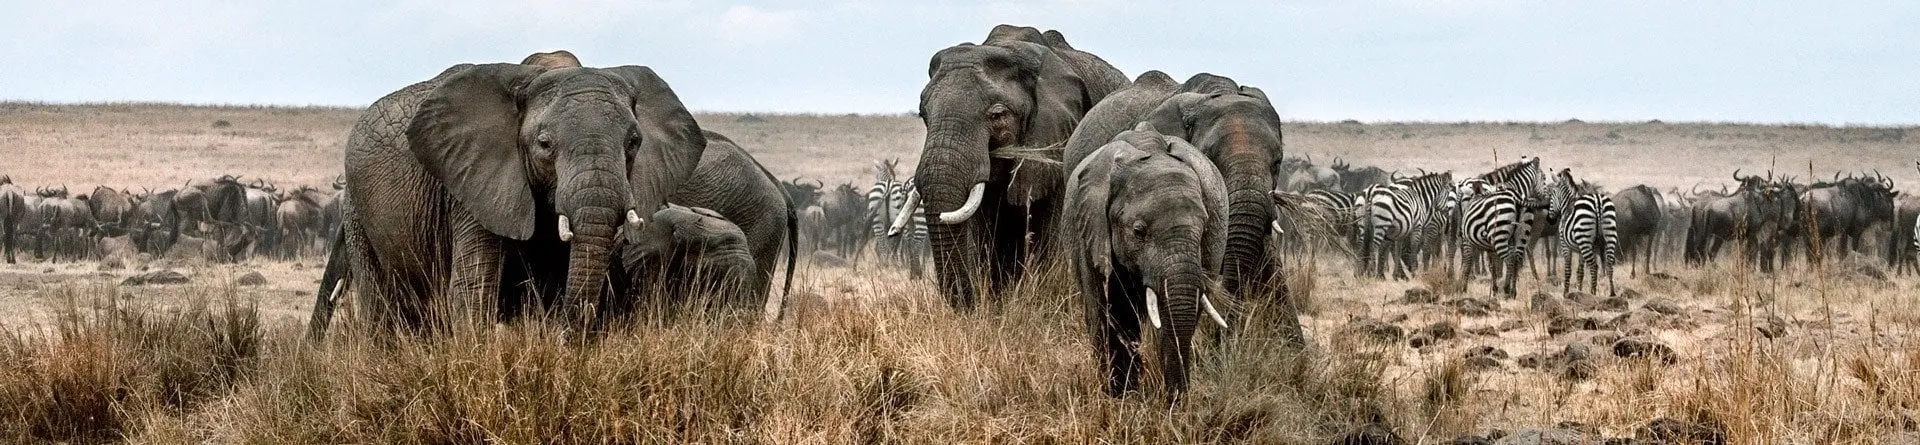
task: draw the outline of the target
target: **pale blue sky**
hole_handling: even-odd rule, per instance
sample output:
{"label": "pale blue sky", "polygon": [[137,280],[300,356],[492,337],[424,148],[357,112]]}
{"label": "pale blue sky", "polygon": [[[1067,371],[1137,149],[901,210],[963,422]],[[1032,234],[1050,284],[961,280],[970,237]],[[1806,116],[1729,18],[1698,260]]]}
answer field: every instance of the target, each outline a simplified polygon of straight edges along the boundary
{"label": "pale blue sky", "polygon": [[1061,30],[1075,46],[1104,57],[1129,76],[1155,68],[1181,78],[1205,70],[1266,89],[1287,118],[1313,120],[1690,120],[1891,124],[1920,124],[1920,2],[1401,1],[1169,2],[1081,0],[1013,2],[936,1],[760,2],[735,3],[610,0],[506,1],[60,1],[0,0],[0,100],[75,102],[139,100],[199,103],[361,105],[458,62],[513,62],[532,52],[566,47],[590,65],[648,64],[666,78],[690,107],[705,111],[902,113],[914,109],[930,55],[944,46],[981,39],[994,24],[1011,23]]}

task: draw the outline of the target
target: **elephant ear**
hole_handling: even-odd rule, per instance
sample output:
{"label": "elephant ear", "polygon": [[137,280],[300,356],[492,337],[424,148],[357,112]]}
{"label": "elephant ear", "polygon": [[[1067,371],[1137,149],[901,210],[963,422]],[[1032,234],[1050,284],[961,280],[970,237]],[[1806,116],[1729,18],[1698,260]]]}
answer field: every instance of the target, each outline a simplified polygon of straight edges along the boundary
{"label": "elephant ear", "polygon": [[451,195],[473,214],[482,227],[495,234],[517,240],[529,239],[534,231],[534,200],[527,176],[524,154],[519,141],[522,114],[519,95],[528,81],[547,70],[543,67],[515,64],[489,64],[474,66],[467,70],[447,77],[426,96],[415,113],[406,133],[409,147],[428,172],[440,180]]}
{"label": "elephant ear", "polygon": [[607,69],[626,81],[631,88],[632,108],[641,136],[640,149],[629,158],[628,179],[633,190],[630,194],[635,209],[654,209],[664,204],[666,198],[691,176],[706,148],[707,140],[698,124],[667,83],[646,66],[621,66]]}
{"label": "elephant ear", "polygon": [[1194,110],[1202,103],[1214,96],[1208,94],[1188,92],[1183,92],[1169,97],[1146,115],[1141,122],[1150,123],[1164,135],[1178,137],[1185,139],[1190,137],[1191,119]]}
{"label": "elephant ear", "polygon": [[1078,225],[1069,227],[1078,236],[1082,237],[1085,248],[1078,253],[1085,264],[1089,265],[1103,277],[1111,275],[1112,271],[1112,228],[1108,216],[1112,177],[1115,167],[1115,158],[1120,152],[1131,147],[1126,141],[1116,139],[1090,154],[1077,166],[1069,177],[1066,186],[1065,208],[1068,213],[1067,218]]}
{"label": "elephant ear", "polygon": [[1203,152],[1182,138],[1166,135],[1170,155],[1186,164],[1198,177],[1208,215],[1207,226],[1202,238],[1203,246],[1206,250],[1205,267],[1210,271],[1220,271],[1223,264],[1226,238],[1227,208],[1227,190],[1222,174]]}
{"label": "elephant ear", "polygon": [[1083,80],[1070,64],[1051,49],[1042,45],[1030,43],[1015,44],[1015,49],[1031,60],[1033,110],[1027,118],[1026,130],[1020,145],[1031,147],[1044,147],[1067,140],[1080,119],[1094,104],[1099,98],[1090,97]]}
{"label": "elephant ear", "polygon": [[1240,86],[1239,91],[1241,95],[1257,98],[1261,101],[1267,103],[1270,107],[1272,103],[1268,95],[1262,90],[1256,87],[1250,86]]}

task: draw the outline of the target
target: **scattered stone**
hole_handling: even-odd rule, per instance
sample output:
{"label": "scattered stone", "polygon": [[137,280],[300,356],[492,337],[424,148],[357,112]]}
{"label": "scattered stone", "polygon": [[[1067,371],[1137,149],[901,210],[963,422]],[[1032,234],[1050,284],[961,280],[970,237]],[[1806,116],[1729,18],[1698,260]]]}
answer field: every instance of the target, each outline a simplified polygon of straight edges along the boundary
{"label": "scattered stone", "polygon": [[1628,299],[1621,297],[1609,297],[1598,302],[1595,308],[1605,311],[1626,311],[1629,307],[1629,303]]}
{"label": "scattered stone", "polygon": [[1448,445],[1491,445],[1495,442],[1487,438],[1476,435],[1464,435],[1445,443]]}
{"label": "scattered stone", "polygon": [[1663,417],[1652,420],[1635,430],[1635,438],[1642,441],[1657,443],[1716,444],[1725,444],[1727,439],[1725,432],[1705,424],[1685,421]]}
{"label": "scattered stone", "polygon": [[1599,435],[1600,433],[1598,429],[1582,422],[1568,420],[1559,422],[1556,425],[1557,428],[1577,431],[1589,435]]}
{"label": "scattered stone", "polygon": [[1369,336],[1377,341],[1392,343],[1397,343],[1406,336],[1404,329],[1399,326],[1368,317],[1359,317],[1350,321],[1345,328],[1347,331]]}
{"label": "scattered stone", "polygon": [[1776,315],[1769,315],[1754,320],[1754,327],[1764,338],[1773,339],[1784,337],[1788,335],[1788,325],[1786,321]]}
{"label": "scattered stone", "polygon": [[1584,345],[1605,346],[1609,346],[1616,342],[1623,337],[1618,331],[1606,330],[1591,330],[1575,332],[1569,335],[1574,341]]}
{"label": "scattered stone", "polygon": [[1559,313],[1565,310],[1565,305],[1557,298],[1545,292],[1532,294],[1529,301],[1529,309],[1534,312],[1541,313]]}
{"label": "scattered stone", "polygon": [[1437,302],[1437,295],[1432,291],[1424,287],[1414,287],[1404,291],[1403,295],[1402,302],[1408,304],[1429,304]]}
{"label": "scattered stone", "polygon": [[1517,430],[1493,443],[1497,445],[1584,445],[1596,442],[1596,438],[1575,430],[1561,429],[1530,429]]}
{"label": "scattered stone", "polygon": [[121,285],[125,286],[158,284],[183,284],[189,281],[185,275],[172,270],[160,270],[132,276],[131,276],[122,281]]}
{"label": "scattered stone", "polygon": [[1565,300],[1583,305],[1592,303],[1594,300],[1594,296],[1585,292],[1576,291],[1565,294]]}
{"label": "scattered stone", "polygon": [[1566,360],[1584,360],[1591,357],[1591,347],[1584,343],[1575,342],[1573,343],[1568,343],[1563,349],[1561,353],[1561,357]]}
{"label": "scattered stone", "polygon": [[1499,360],[1484,356],[1475,356],[1463,360],[1463,365],[1471,370],[1486,370],[1501,369],[1504,365]]}
{"label": "scattered stone", "polygon": [[1391,323],[1401,323],[1406,321],[1411,317],[1407,314],[1403,313],[1389,315],[1384,321]]}
{"label": "scattered stone", "polygon": [[1684,313],[1684,308],[1678,304],[1668,299],[1662,298],[1647,301],[1642,307],[1647,310],[1666,315],[1679,315]]}
{"label": "scattered stone", "polygon": [[242,286],[259,286],[268,284],[267,280],[263,275],[256,271],[249,271],[234,280],[236,284]]}
{"label": "scattered stone", "polygon": [[1638,290],[1631,288],[1622,288],[1619,293],[1619,297],[1629,300],[1638,300],[1644,298],[1644,295]]}
{"label": "scattered stone", "polygon": [[1548,322],[1548,332],[1550,336],[1558,336],[1565,333],[1575,331],[1599,329],[1599,325],[1597,321],[1591,318],[1585,317],[1577,317],[1557,314]]}
{"label": "scattered stone", "polygon": [[1429,325],[1421,329],[1420,332],[1428,335],[1437,340],[1449,340],[1457,338],[1459,329],[1456,322],[1449,320],[1442,320]]}
{"label": "scattered stone", "polygon": [[1367,423],[1351,430],[1334,440],[1331,444],[1340,445],[1400,445],[1408,443],[1390,429],[1378,423]]}
{"label": "scattered stone", "polygon": [[1465,329],[1465,332],[1478,336],[1498,336],[1501,331],[1498,326],[1481,326],[1472,328]]}
{"label": "scattered stone", "polygon": [[1463,355],[1466,357],[1474,357],[1479,356],[1490,357],[1499,360],[1503,360],[1509,357],[1508,353],[1504,350],[1500,348],[1488,345],[1482,345],[1470,349]]}
{"label": "scattered stone", "polygon": [[1550,364],[1553,355],[1536,352],[1520,356],[1516,360],[1516,364],[1524,368],[1533,369],[1538,369],[1546,365]]}
{"label": "scattered stone", "polygon": [[1670,347],[1657,341],[1644,337],[1628,337],[1615,342],[1612,348],[1614,355],[1622,357],[1642,357],[1658,361],[1664,364],[1672,364],[1677,362],[1677,355]]}
{"label": "scattered stone", "polygon": [[1446,304],[1454,309],[1459,315],[1473,317],[1483,317],[1499,311],[1498,303],[1489,299],[1485,299],[1468,297],[1448,301]]}
{"label": "scattered stone", "polygon": [[1507,319],[1509,320],[1502,321],[1499,326],[1500,330],[1504,332],[1521,329],[1527,327],[1528,324],[1523,320],[1517,319]]}
{"label": "scattered stone", "polygon": [[1408,339],[1409,346],[1415,349],[1422,349],[1428,346],[1434,345],[1437,341],[1435,338],[1428,334],[1423,332],[1417,332]]}

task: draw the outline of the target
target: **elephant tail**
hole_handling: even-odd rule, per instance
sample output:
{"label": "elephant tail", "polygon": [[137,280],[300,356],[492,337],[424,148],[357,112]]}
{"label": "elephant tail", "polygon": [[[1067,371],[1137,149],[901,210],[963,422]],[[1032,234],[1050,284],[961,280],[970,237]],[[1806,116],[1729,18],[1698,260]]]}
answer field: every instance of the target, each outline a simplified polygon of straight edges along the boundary
{"label": "elephant tail", "polygon": [[798,228],[797,214],[791,202],[787,203],[786,210],[786,250],[787,256],[785,275],[781,298],[782,302],[778,308],[775,320],[778,321],[784,318],[795,271],[798,246],[797,226]]}

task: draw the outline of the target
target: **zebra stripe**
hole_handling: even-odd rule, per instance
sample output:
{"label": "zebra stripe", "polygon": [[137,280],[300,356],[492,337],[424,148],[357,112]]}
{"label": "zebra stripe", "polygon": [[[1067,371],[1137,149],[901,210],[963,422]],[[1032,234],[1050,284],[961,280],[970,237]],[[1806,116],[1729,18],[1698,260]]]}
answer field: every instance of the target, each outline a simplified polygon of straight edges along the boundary
{"label": "zebra stripe", "polygon": [[1452,187],[1451,174],[1442,172],[1398,181],[1391,185],[1373,187],[1368,190],[1363,220],[1366,226],[1361,241],[1362,273],[1384,278],[1386,258],[1382,252],[1388,241],[1394,241],[1400,253],[1395,274],[1396,279],[1405,279],[1416,261],[1414,255],[1436,228],[1435,223],[1444,219],[1442,206]]}
{"label": "zebra stripe", "polygon": [[1526,254],[1529,229],[1524,223],[1521,192],[1492,183],[1476,178],[1463,181],[1455,191],[1455,200],[1459,202],[1458,247],[1464,262],[1461,267],[1463,276],[1470,276],[1483,255],[1492,253],[1495,261],[1488,266],[1493,279],[1492,292],[1514,295],[1517,272]]}
{"label": "zebra stripe", "polygon": [[1597,282],[1600,274],[1606,274],[1609,284],[1609,297],[1614,295],[1612,269],[1617,260],[1619,250],[1615,206],[1609,195],[1599,193],[1586,193],[1573,198],[1559,226],[1559,237],[1563,256],[1563,291],[1570,292],[1574,271],[1572,262],[1575,256],[1579,257],[1581,279],[1588,282],[1590,293],[1597,292]]}

